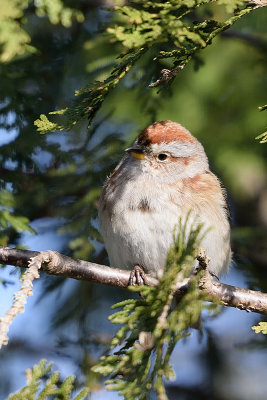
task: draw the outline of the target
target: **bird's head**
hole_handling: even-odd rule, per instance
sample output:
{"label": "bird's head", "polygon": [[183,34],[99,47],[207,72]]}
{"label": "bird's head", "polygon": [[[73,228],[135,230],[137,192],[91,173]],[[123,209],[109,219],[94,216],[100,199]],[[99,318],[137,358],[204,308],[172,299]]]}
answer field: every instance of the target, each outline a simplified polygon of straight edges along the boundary
{"label": "bird's head", "polygon": [[178,123],[167,120],[165,121],[156,122],[145,129],[141,132],[133,144],[125,150],[128,154],[128,161],[135,164],[136,168],[160,179],[167,179],[168,182],[181,179],[191,178],[209,169],[208,160],[202,145],[190,132]]}

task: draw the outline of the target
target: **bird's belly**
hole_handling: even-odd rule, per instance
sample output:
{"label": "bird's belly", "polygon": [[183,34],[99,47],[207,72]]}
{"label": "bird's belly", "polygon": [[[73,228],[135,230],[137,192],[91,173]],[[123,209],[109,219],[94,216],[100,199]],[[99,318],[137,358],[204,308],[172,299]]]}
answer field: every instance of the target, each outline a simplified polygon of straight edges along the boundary
{"label": "bird's belly", "polygon": [[135,264],[141,265],[145,271],[155,276],[163,270],[166,264],[167,255],[170,247],[173,242],[173,235],[175,226],[179,221],[179,214],[176,207],[175,210],[165,211],[166,212],[133,210],[118,215],[114,213],[110,224],[101,229],[105,242],[110,261],[112,267],[131,269]]}
{"label": "bird's belly", "polygon": [[184,202],[181,207],[177,204],[169,203],[168,207],[164,207],[164,203],[160,198],[155,196],[155,203],[150,202],[152,206],[149,210],[137,208],[125,208],[125,200],[117,202],[113,209],[111,214],[104,210],[100,215],[100,230],[103,236],[111,266],[124,269],[130,269],[137,264],[141,265],[147,273],[157,276],[161,274],[165,267],[169,250],[173,242],[175,226],[179,224],[179,217],[182,216],[182,222],[184,222],[188,212],[191,211],[187,226],[187,231],[200,222],[204,223],[204,230],[211,228],[205,236],[201,244],[206,250],[211,259],[209,266],[210,271],[219,276],[224,272],[227,272],[231,258],[229,225],[223,214],[217,214],[206,207],[202,209],[186,206]]}

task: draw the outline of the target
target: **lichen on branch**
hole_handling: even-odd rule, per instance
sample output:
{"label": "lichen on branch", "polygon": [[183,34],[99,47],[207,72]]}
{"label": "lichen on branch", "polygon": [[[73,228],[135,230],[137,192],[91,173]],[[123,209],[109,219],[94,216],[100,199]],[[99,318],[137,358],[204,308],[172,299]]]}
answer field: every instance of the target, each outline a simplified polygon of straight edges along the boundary
{"label": "lichen on branch", "polygon": [[14,295],[14,299],[13,303],[11,307],[4,316],[0,318],[0,350],[3,345],[8,345],[8,338],[7,334],[10,326],[12,322],[16,315],[25,311],[25,307],[28,297],[33,294],[32,288],[34,279],[38,279],[40,277],[39,270],[44,262],[46,261],[42,255],[42,253],[40,253],[31,259],[29,263],[28,268],[22,276],[21,279],[21,287]]}

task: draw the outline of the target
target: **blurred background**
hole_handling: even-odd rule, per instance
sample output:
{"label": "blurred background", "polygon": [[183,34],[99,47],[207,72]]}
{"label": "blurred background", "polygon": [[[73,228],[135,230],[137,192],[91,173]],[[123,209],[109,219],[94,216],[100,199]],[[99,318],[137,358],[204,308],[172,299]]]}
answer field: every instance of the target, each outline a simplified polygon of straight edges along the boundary
{"label": "blurred background", "polygon": [[[54,13],[38,8],[32,3],[22,13],[14,6],[15,2],[3,0],[0,15],[0,160],[1,210],[8,208],[13,214],[27,217],[36,233],[19,233],[9,225],[0,229],[1,245],[19,245],[34,250],[57,250],[67,255],[104,264],[108,262],[98,230],[97,203],[104,180],[122,156],[123,150],[143,128],[156,120],[170,119],[180,123],[190,130],[203,144],[209,157],[211,168],[220,178],[227,191],[232,217],[232,244],[234,255],[234,263],[228,276],[222,278],[222,282],[267,292],[267,195],[266,162],[267,146],[254,139],[266,129],[266,114],[257,109],[266,103],[267,82],[266,67],[267,56],[266,8],[259,8],[243,18],[199,54],[198,66],[192,62],[179,73],[171,87],[160,90],[148,88],[149,83],[157,79],[162,68],[168,67],[167,61],[151,63],[154,55],[152,50],[138,62],[131,71],[109,95],[88,133],[86,121],[79,123],[72,130],[40,135],[32,123],[42,114],[65,107],[71,102],[75,90],[95,80],[102,81],[108,76],[121,50],[121,45],[111,42],[105,31],[116,15],[107,9],[108,3],[95,0],[67,1],[67,5],[78,10],[72,19],[62,12],[56,19]],[[29,299],[25,313],[17,316],[9,331],[10,343],[0,351],[0,399],[24,385],[24,371],[43,358],[53,362],[63,377],[75,373],[79,383],[89,385],[92,390],[92,399],[118,399],[118,394],[105,391],[102,380],[89,370],[105,350],[116,328],[109,323],[110,306],[131,295],[125,291],[93,284],[43,275],[34,285],[34,296]],[[177,378],[167,384],[169,399],[266,400],[267,384],[266,378],[267,352],[266,337],[251,330],[251,326],[266,318],[260,315],[224,308],[218,317],[204,320],[202,335],[196,330],[176,347],[172,360]],[[12,304],[12,295],[19,287],[20,270],[4,265],[0,270],[0,315],[4,314]],[[7,11],[18,13],[17,20],[32,40],[22,51],[21,42],[10,35],[8,46],[3,44],[4,33],[9,34],[5,19]],[[224,9],[211,7],[204,10],[219,20],[224,17]]]}

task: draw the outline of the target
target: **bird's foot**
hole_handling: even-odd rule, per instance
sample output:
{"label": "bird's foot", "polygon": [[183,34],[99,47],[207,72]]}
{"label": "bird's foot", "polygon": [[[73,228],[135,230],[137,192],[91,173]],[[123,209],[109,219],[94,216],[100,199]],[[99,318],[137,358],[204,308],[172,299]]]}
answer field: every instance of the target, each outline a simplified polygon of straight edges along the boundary
{"label": "bird's foot", "polygon": [[133,286],[136,284],[140,286],[142,285],[146,285],[147,284],[147,280],[146,275],[143,269],[140,265],[139,266],[138,264],[134,266],[130,274],[129,281],[129,286]]}

